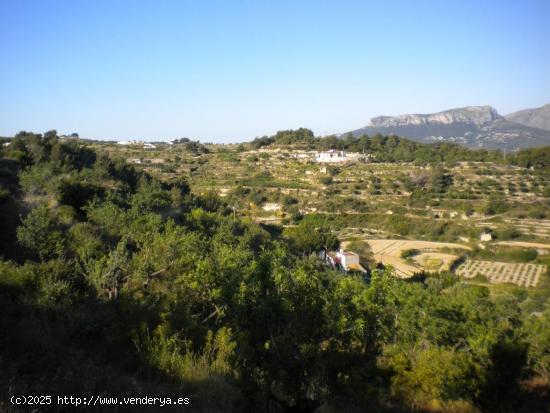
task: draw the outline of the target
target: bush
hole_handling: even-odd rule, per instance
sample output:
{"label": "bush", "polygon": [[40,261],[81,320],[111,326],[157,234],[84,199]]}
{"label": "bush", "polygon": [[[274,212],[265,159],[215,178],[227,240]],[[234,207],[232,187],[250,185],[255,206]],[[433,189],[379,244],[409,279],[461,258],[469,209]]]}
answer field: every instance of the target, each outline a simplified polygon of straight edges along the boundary
{"label": "bush", "polygon": [[507,240],[519,238],[522,235],[520,231],[514,227],[510,226],[511,227],[506,227],[496,230],[495,235],[497,239],[503,240]]}
{"label": "bush", "polygon": [[421,253],[420,252],[418,249],[405,249],[407,250],[403,250],[400,255],[402,257],[400,258],[406,259],[411,258]]}
{"label": "bush", "polygon": [[534,219],[544,219],[546,218],[548,214],[549,208],[543,205],[534,205],[528,208],[527,215],[528,217]]}
{"label": "bush", "polygon": [[57,222],[46,206],[41,206],[32,210],[26,218],[22,221],[22,225],[17,230],[17,238],[22,245],[37,253],[42,260],[49,259],[62,254],[64,250],[64,239],[63,234],[59,231]]}
{"label": "bush", "polygon": [[507,255],[509,259],[518,262],[528,262],[536,260],[538,256],[538,253],[536,249],[513,249],[504,253],[504,255]]}
{"label": "bush", "polygon": [[72,206],[75,210],[79,211],[91,200],[96,197],[102,197],[104,193],[104,189],[83,181],[83,182],[64,180],[59,182],[56,189],[58,201],[62,204]]}
{"label": "bush", "polygon": [[491,196],[487,202],[481,206],[480,212],[486,215],[495,215],[503,213],[509,210],[509,206],[503,198]]}

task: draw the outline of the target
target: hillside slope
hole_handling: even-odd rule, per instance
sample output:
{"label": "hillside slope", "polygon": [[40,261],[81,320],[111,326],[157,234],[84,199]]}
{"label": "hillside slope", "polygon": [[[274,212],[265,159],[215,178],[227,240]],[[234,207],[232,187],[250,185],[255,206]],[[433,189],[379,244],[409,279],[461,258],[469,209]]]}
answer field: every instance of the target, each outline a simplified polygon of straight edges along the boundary
{"label": "hillside slope", "polygon": [[510,121],[524,125],[550,131],[550,104],[546,104],[546,105],[536,108],[522,110],[506,115],[505,118]]}

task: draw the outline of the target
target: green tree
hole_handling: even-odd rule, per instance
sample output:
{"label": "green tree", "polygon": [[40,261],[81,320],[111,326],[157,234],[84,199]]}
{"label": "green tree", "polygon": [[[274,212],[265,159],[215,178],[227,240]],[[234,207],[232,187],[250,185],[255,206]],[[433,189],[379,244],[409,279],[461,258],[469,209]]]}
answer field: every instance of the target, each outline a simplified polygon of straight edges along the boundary
{"label": "green tree", "polygon": [[453,178],[451,174],[447,172],[444,168],[439,166],[434,168],[430,177],[429,182],[429,187],[431,192],[438,193],[445,193],[453,183]]}
{"label": "green tree", "polygon": [[306,221],[302,221],[298,226],[286,228],[283,233],[289,240],[292,246],[298,251],[305,255],[322,250],[326,251],[330,249],[336,249],[339,244],[338,238],[326,228],[322,227],[316,227],[312,222]]}
{"label": "green tree", "polygon": [[118,299],[121,288],[125,285],[129,275],[128,271],[129,255],[126,239],[123,239],[117,243],[117,247],[108,254],[103,256],[94,262],[88,277],[91,283],[101,292],[105,292],[110,300]]}
{"label": "green tree", "polygon": [[58,228],[58,224],[56,220],[45,205],[35,208],[22,220],[22,224],[17,230],[17,238],[22,245],[37,253],[42,260],[46,260],[63,254],[65,246],[65,240],[63,234]]}

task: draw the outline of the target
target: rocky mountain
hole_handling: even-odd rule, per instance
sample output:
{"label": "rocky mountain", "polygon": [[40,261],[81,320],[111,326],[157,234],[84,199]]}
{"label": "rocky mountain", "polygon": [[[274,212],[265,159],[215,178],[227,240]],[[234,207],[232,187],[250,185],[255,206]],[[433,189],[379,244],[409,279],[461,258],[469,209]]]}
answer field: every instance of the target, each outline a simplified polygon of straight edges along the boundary
{"label": "rocky mountain", "polygon": [[371,136],[377,134],[390,135],[394,134],[424,143],[451,142],[474,148],[501,149],[513,150],[521,148],[543,146],[550,145],[550,131],[532,127],[511,121],[500,115],[492,106],[469,106],[431,114],[411,114],[395,116],[381,116],[372,118],[369,124],[363,128],[352,131],[353,135],[358,136],[366,134]]}
{"label": "rocky mountain", "polygon": [[505,116],[507,120],[528,126],[542,129],[550,131],[550,103],[539,108],[527,109],[515,112]]}

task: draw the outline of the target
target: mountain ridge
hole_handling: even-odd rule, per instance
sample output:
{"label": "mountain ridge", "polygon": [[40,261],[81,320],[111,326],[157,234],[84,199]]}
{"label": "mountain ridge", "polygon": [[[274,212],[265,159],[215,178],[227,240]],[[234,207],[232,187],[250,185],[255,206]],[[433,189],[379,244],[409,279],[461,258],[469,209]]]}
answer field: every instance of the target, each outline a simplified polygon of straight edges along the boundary
{"label": "mountain ridge", "polygon": [[528,126],[550,131],[550,103],[540,107],[527,109],[522,110],[514,112],[505,116],[505,118],[511,121],[522,124]]}
{"label": "mountain ridge", "polygon": [[427,114],[406,114],[394,116],[378,116],[371,119],[367,126],[351,131],[354,136],[379,134],[400,136],[423,143],[446,142],[451,142],[474,148],[515,150],[525,148],[550,145],[550,130],[545,130],[509,120],[506,116],[501,116],[496,109],[488,105],[483,106],[468,106]]}

